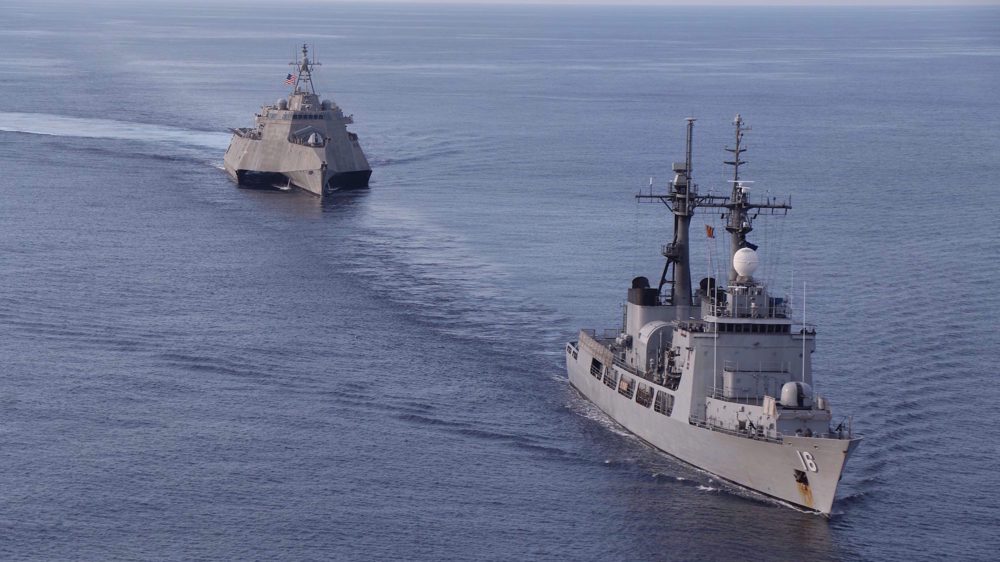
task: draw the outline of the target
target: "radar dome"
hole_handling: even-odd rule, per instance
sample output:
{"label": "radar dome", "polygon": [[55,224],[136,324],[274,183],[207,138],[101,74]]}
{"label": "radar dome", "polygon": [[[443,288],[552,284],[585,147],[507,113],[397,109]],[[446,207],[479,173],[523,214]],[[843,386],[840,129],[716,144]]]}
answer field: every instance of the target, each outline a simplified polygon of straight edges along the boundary
{"label": "radar dome", "polygon": [[759,264],[759,258],[757,252],[749,248],[741,248],[734,254],[733,261],[733,266],[738,275],[742,277],[751,277],[756,270]]}
{"label": "radar dome", "polygon": [[812,390],[809,384],[801,382],[787,382],[782,386],[781,393],[781,405],[786,408],[801,409],[807,409],[812,407]]}
{"label": "radar dome", "polygon": [[286,110],[288,106],[288,103],[286,99],[282,98],[277,101],[276,105],[279,110]]}

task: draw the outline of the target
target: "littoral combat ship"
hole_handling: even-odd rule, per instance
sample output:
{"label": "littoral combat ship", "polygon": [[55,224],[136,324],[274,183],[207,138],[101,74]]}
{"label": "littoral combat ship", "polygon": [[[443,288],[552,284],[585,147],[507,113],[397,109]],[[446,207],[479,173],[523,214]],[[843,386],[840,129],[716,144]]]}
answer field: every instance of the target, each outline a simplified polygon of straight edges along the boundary
{"label": "littoral combat ship", "polygon": [[[647,277],[635,277],[629,287],[622,328],[600,334],[585,329],[565,348],[570,383],[618,423],[654,447],[725,480],[806,509],[829,515],[845,462],[862,438],[854,436],[848,419],[834,427],[829,401],[812,393],[811,353],[815,350],[815,327],[793,320],[788,299],[772,296],[763,282],[753,276],[758,264],[757,246],[746,240],[754,219],[761,214],[787,214],[790,204],[772,199],[750,202],[748,183],[739,179],[745,124],[737,114],[733,158],[725,163],[735,168],[730,195],[701,194],[692,179],[691,143],[694,119],[688,119],[685,162],[672,165],[675,175],[666,194],[639,193],[639,200],[664,203],[674,215],[673,241],[661,248],[666,261],[658,286],[651,287]],[[731,244],[727,287],[719,286],[708,276],[692,291],[689,257],[689,226],[697,208],[721,213]]]}
{"label": "littoral combat ship", "polygon": [[301,59],[292,62],[297,74],[289,74],[285,82],[294,87],[289,96],[278,100],[274,105],[265,105],[255,117],[255,127],[232,129],[233,136],[224,158],[224,169],[242,186],[295,186],[320,196],[339,189],[367,187],[371,173],[370,166],[359,144],[357,135],[347,130],[346,125],[353,123],[353,116],[344,114],[340,107],[329,99],[321,102],[315,91],[311,74],[317,63],[309,59],[307,46],[303,45]]}

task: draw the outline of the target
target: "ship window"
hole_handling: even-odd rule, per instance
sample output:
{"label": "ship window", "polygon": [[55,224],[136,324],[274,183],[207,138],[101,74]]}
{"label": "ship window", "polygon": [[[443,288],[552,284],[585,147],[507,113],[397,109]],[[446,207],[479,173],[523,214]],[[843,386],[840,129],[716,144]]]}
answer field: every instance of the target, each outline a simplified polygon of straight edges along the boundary
{"label": "ship window", "polygon": [[654,410],[657,412],[668,416],[671,415],[674,403],[674,396],[662,391],[658,391],[656,394],[656,398],[654,404]]}
{"label": "ship window", "polygon": [[603,380],[604,384],[610,388],[615,388],[617,380],[616,381],[617,375],[615,371],[611,369],[607,369],[604,374]]}
{"label": "ship window", "polygon": [[632,395],[635,387],[635,383],[634,379],[630,379],[623,376],[619,382],[618,387],[618,392],[623,396],[629,399],[632,399]]}
{"label": "ship window", "polygon": [[591,374],[596,378],[600,379],[603,368],[603,364],[596,358],[593,358],[590,369]]}
{"label": "ship window", "polygon": [[642,406],[648,408],[652,402],[653,398],[653,391],[651,387],[639,382],[636,394],[635,401]]}

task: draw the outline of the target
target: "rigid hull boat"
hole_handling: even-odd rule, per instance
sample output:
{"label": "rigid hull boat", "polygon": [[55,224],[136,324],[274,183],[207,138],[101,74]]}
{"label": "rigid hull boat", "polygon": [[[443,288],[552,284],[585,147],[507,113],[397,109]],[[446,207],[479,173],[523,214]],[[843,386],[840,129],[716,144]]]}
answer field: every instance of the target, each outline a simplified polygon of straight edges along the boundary
{"label": "rigid hull boat", "polygon": [[[691,147],[694,119],[688,119],[685,163],[673,164],[675,176],[665,194],[641,193],[638,199],[666,204],[674,216],[674,239],[661,248],[666,261],[658,286],[652,287],[646,277],[635,277],[628,291],[622,328],[601,333],[585,329],[565,349],[569,383],[619,424],[660,450],[723,479],[805,509],[829,515],[844,465],[862,438],[854,436],[848,420],[834,426],[829,401],[812,393],[812,354],[815,348],[815,328],[794,320],[787,299],[770,295],[766,284],[754,277],[759,261],[757,246],[746,240],[754,219],[763,214],[785,214],[791,206],[771,199],[751,203],[748,183],[740,179],[744,121],[737,115],[734,157],[727,163],[735,168],[729,195],[700,194],[692,179]],[[692,288],[689,258],[689,226],[696,209],[709,209],[722,213],[730,240],[728,283],[724,287],[709,276]]]}
{"label": "rigid hull boat", "polygon": [[242,186],[294,186],[320,196],[335,190],[367,187],[372,171],[355,133],[345,127],[354,122],[352,115],[345,115],[337,104],[329,100],[320,100],[313,87],[312,72],[316,63],[309,59],[307,46],[303,45],[301,60],[293,61],[297,74],[289,74],[286,82],[295,86],[289,96],[278,100],[274,105],[265,105],[255,117],[255,127],[232,129],[233,136],[224,158],[224,169]]}

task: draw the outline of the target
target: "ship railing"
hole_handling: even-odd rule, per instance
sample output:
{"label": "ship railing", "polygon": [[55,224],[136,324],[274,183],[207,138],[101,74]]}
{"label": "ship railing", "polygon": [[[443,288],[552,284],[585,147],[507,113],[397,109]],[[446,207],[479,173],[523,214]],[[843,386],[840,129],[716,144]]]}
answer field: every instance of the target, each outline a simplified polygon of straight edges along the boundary
{"label": "ship railing", "polygon": [[599,335],[596,329],[585,328],[580,330],[580,332],[585,334],[594,340],[602,344],[614,341],[617,337],[620,331],[613,329],[604,329]]}
{"label": "ship railing", "polygon": [[304,146],[316,148],[323,147],[326,145],[326,139],[324,138],[318,143],[312,143],[308,142],[308,138],[304,138],[293,136],[289,136],[287,140],[289,143]]}
{"label": "ship railing", "polygon": [[707,394],[711,398],[730,403],[761,406],[763,401],[763,397],[759,395],[747,394],[740,396],[725,396],[723,389],[717,389]]}
{"label": "ship railing", "polygon": [[786,305],[776,305],[757,311],[756,314],[751,311],[731,310],[727,304],[715,304],[703,302],[701,306],[703,314],[721,318],[740,318],[783,319],[790,318],[790,308]]}
{"label": "ship railing", "polygon": [[758,361],[755,365],[751,363],[743,363],[741,368],[740,362],[732,360],[723,360],[723,370],[731,372],[740,372],[754,374],[790,373],[790,362],[769,362],[767,363]]}
{"label": "ship railing", "polygon": [[801,337],[803,334],[815,336],[816,332],[816,327],[814,324],[804,323],[793,323],[790,329],[790,333],[791,333],[793,337]]}
{"label": "ship railing", "polygon": [[[688,421],[691,425],[734,436],[775,443],[782,443],[786,435],[781,432],[764,430],[760,427],[755,430],[733,428],[718,424],[697,416],[690,416]],[[849,417],[836,428],[832,428],[826,432],[818,432],[807,435],[801,432],[787,435],[791,437],[807,437],[824,439],[841,440],[845,439],[849,440],[854,438],[853,431],[853,418]]]}
{"label": "ship railing", "polygon": [[613,360],[613,364],[618,367],[624,370],[630,374],[634,376],[639,376],[643,378],[647,378],[644,373],[640,373],[637,369],[629,365],[619,356],[615,355]]}
{"label": "ship railing", "polygon": [[259,139],[261,138],[260,132],[256,129],[250,128],[236,128],[231,130],[234,134],[242,138]]}
{"label": "ship railing", "polygon": [[772,433],[760,430],[755,431],[748,429],[741,430],[730,428],[712,423],[703,418],[692,416],[689,419],[689,424],[702,428],[734,436],[758,441],[762,441],[779,444],[783,442],[781,433],[776,432]]}
{"label": "ship railing", "polygon": [[694,321],[678,321],[678,328],[692,332],[712,332],[712,326],[705,322],[696,320]]}

